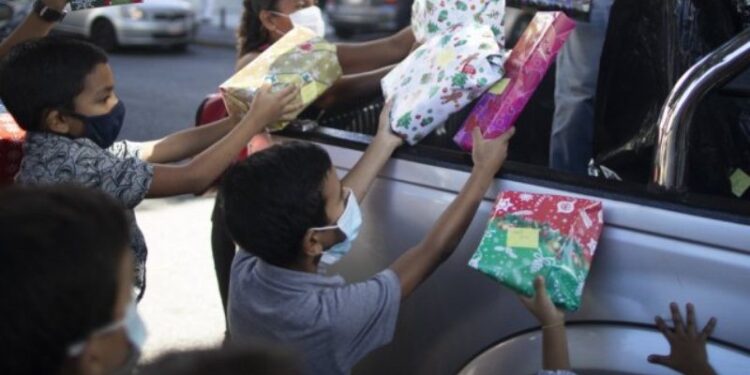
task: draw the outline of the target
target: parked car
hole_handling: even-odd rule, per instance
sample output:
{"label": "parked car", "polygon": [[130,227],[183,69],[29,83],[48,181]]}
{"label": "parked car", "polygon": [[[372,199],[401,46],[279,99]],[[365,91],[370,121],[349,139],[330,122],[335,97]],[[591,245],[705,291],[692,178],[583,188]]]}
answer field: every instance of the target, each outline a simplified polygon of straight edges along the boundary
{"label": "parked car", "polygon": [[[402,305],[393,342],[367,356],[352,372],[357,375],[393,374],[438,375],[532,374],[541,368],[541,333],[537,324],[519,302],[515,294],[466,265],[479,243],[498,191],[507,190],[568,195],[603,201],[605,224],[584,293],[582,309],[568,316],[572,366],[580,374],[672,374],[670,370],[647,363],[648,354],[670,352],[666,341],[654,325],[653,316],[668,314],[669,301],[692,302],[698,307],[701,323],[711,316],[718,317],[719,325],[708,343],[708,353],[719,374],[747,374],[750,365],[750,296],[750,201],[686,191],[685,186],[662,185],[655,180],[652,186],[562,173],[546,168],[546,157],[519,156],[517,145],[524,145],[525,136],[546,148],[546,136],[527,121],[544,110],[537,96],[517,124],[518,131],[511,145],[510,160],[496,179],[466,235],[453,256]],[[400,148],[382,171],[362,205],[365,225],[351,253],[330,270],[353,282],[364,280],[390,265],[402,252],[418,243],[457,194],[471,171],[471,156],[457,149],[450,139],[468,111],[461,112],[446,124],[447,130],[438,131],[415,146]],[[660,142],[656,155],[669,151],[669,157],[655,159],[654,176],[680,174],[687,165],[672,161],[685,149],[670,147],[685,141],[690,115],[681,110],[694,105],[703,97],[694,87],[712,88],[727,77],[716,72],[746,60],[749,48],[738,55],[716,55],[706,59],[709,64],[693,69],[694,75],[681,82],[675,98],[664,111],[678,111],[682,115],[667,118],[686,121],[660,124],[662,137],[673,139]],[[343,173],[354,166],[375,131],[381,103],[376,102],[355,113],[320,121],[320,127],[309,132],[286,129],[283,137],[317,142],[328,151],[336,168]],[[536,165],[518,160],[544,160]],[[680,94],[687,86],[689,93]],[[549,119],[545,123],[549,134]]]}
{"label": "parked car", "polygon": [[120,46],[165,46],[177,49],[185,49],[194,39],[198,26],[193,8],[189,2],[181,0],[149,0],[142,3],[136,4],[95,8],[69,13],[62,22],[55,26],[54,31],[81,36],[87,38],[105,50],[110,51]]}
{"label": "parked car", "polygon": [[0,0],[0,40],[4,39],[11,34],[14,29],[21,23],[31,9],[31,0]]}

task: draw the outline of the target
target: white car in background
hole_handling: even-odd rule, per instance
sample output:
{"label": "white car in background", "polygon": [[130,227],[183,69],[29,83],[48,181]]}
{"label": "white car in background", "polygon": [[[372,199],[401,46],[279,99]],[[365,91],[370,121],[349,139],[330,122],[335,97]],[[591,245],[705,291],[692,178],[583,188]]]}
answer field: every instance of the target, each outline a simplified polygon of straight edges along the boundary
{"label": "white car in background", "polygon": [[102,7],[73,12],[69,12],[62,22],[55,26],[54,30],[61,33],[78,35],[87,38],[105,50],[110,51],[120,46],[164,46],[179,49],[184,49],[192,42],[197,31],[198,24],[195,19],[195,13],[193,7],[189,2],[181,0],[147,0],[142,3],[118,6]]}

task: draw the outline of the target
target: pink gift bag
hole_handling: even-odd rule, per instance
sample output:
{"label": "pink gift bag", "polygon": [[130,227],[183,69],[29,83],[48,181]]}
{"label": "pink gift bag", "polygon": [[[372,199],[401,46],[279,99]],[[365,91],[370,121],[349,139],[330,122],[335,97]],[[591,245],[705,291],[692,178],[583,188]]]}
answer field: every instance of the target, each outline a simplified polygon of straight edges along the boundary
{"label": "pink gift bag", "polygon": [[466,120],[463,126],[454,137],[454,141],[465,150],[472,150],[472,138],[471,133],[474,127],[479,126],[485,138],[496,138],[512,127],[543,78],[554,59],[569,35],[575,27],[575,22],[560,12],[538,12],[534,17],[505,62],[505,77],[483,95]]}

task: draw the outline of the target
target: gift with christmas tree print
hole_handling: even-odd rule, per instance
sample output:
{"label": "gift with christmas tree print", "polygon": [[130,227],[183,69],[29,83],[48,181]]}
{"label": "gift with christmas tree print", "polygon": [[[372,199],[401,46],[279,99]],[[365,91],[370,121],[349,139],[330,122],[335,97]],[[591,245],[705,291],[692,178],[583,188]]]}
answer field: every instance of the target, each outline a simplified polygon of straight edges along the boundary
{"label": "gift with christmas tree print", "polygon": [[498,137],[513,126],[545,75],[557,54],[575,27],[575,22],[560,12],[539,12],[534,17],[511,52],[505,63],[505,76],[482,97],[466,119],[463,126],[454,136],[454,141],[465,150],[472,150],[472,128],[479,126],[484,137],[489,139]]}
{"label": "gift with christmas tree print", "polygon": [[505,0],[414,0],[412,7],[411,26],[417,42],[422,43],[435,35],[443,35],[457,25],[468,25],[473,24],[486,25],[490,27],[499,46],[504,49],[505,41],[503,26],[503,20],[505,13]]}
{"label": "gift with christmas tree print", "polygon": [[569,16],[578,19],[588,21],[592,7],[592,0],[507,0],[507,5],[516,8],[532,8],[539,11],[563,11]]}
{"label": "gift with christmas tree print", "polygon": [[93,8],[110,6],[119,5],[125,5],[129,4],[142,3],[142,0],[70,0],[71,11],[75,11]]}
{"label": "gift with christmas tree print", "polygon": [[[249,110],[249,104],[258,89],[265,84],[271,84],[274,89],[281,89],[293,84],[300,89],[300,96],[296,99],[302,102],[303,108],[293,115],[296,116],[312,103],[341,77],[342,73],[336,52],[336,46],[319,37],[310,29],[303,27],[295,27],[250,63],[221,85],[220,89],[229,114],[243,114]],[[282,130],[290,121],[281,121],[268,127],[270,131]]]}
{"label": "gift with christmas tree print", "polygon": [[0,186],[12,184],[16,173],[20,168],[23,152],[23,143],[26,135],[25,131],[18,126],[15,120],[0,101]]}
{"label": "gift with christmas tree print", "polygon": [[500,282],[517,292],[530,297],[534,294],[533,280],[540,275],[544,277],[549,295],[556,305],[572,312],[579,308],[585,283],[603,226],[602,202],[565,196],[507,191],[499,195],[479,247],[469,261],[469,266]]}
{"label": "gift with christmas tree print", "polygon": [[491,29],[487,26],[478,25],[456,26],[445,35],[433,37],[414,51],[380,81],[385,98],[393,101],[390,116],[392,130],[413,145],[422,139],[445,122],[451,114],[459,111],[480,95],[501,78],[503,73],[502,65],[504,56],[494,39]]}

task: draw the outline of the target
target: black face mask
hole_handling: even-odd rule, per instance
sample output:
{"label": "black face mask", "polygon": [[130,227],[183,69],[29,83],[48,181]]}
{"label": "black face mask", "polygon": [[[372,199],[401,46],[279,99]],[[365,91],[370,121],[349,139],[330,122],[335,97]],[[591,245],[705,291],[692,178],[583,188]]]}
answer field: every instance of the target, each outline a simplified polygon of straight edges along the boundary
{"label": "black face mask", "polygon": [[80,120],[84,123],[84,137],[90,139],[102,148],[108,148],[115,142],[122,128],[126,111],[123,101],[119,100],[117,105],[107,114],[96,116],[86,116],[78,114],[73,115]]}

